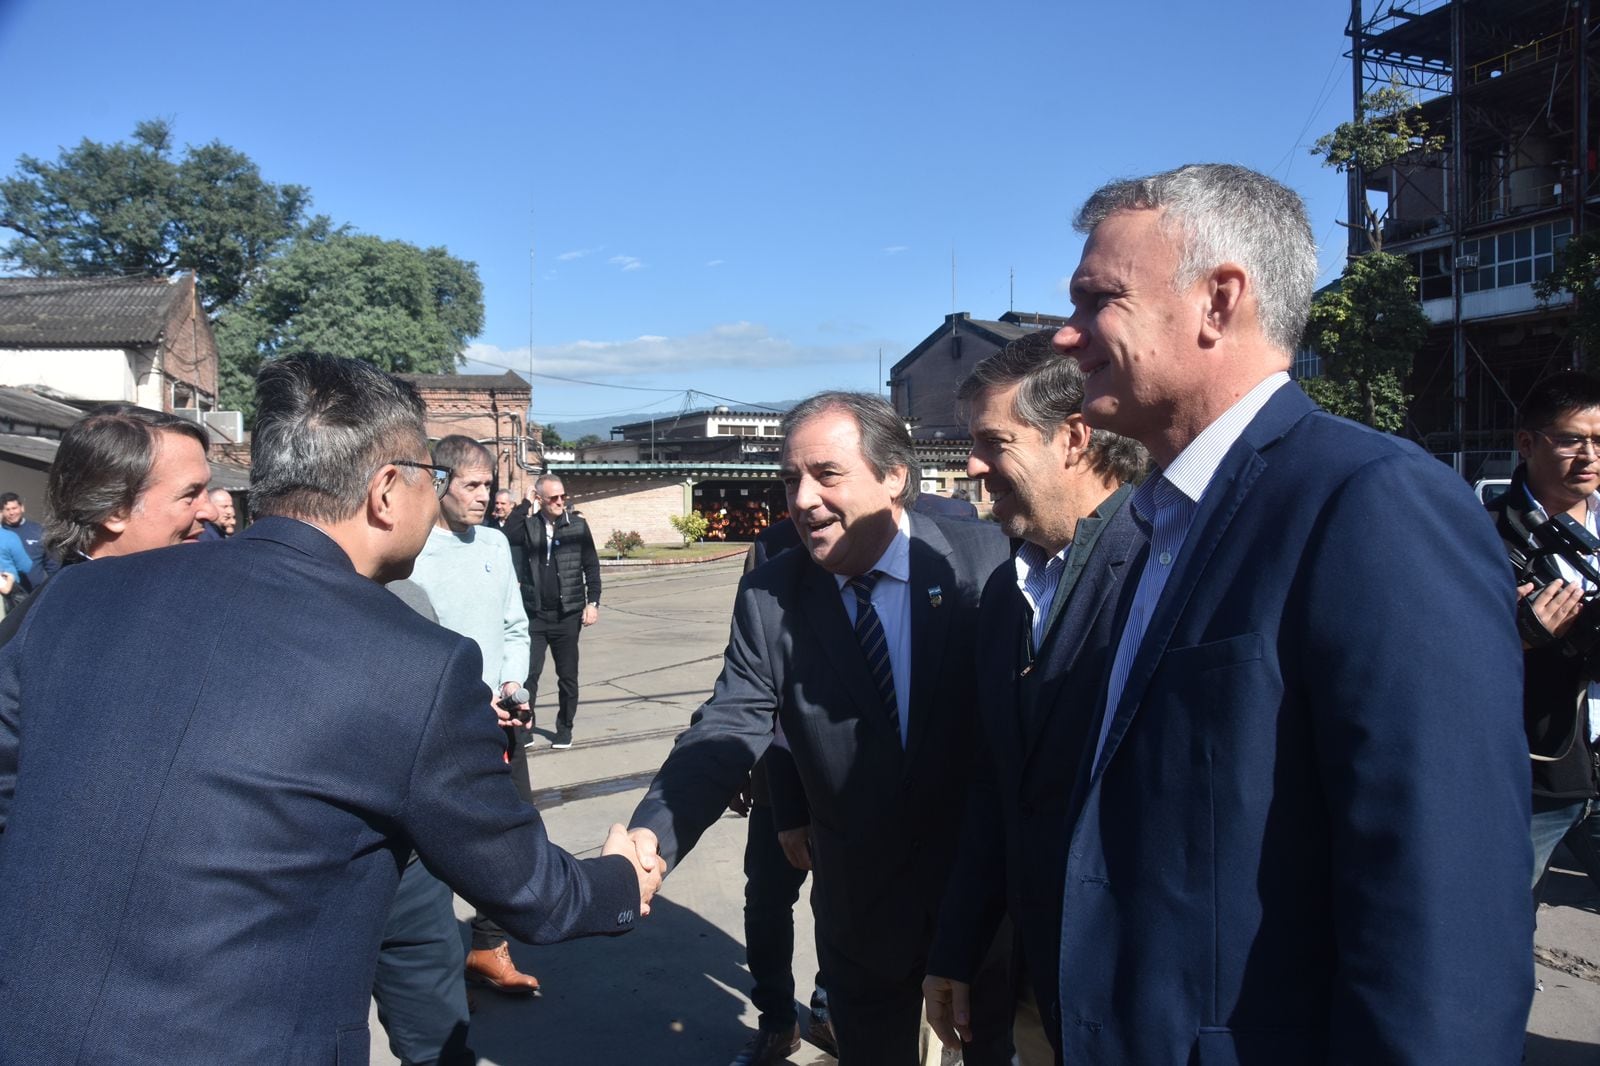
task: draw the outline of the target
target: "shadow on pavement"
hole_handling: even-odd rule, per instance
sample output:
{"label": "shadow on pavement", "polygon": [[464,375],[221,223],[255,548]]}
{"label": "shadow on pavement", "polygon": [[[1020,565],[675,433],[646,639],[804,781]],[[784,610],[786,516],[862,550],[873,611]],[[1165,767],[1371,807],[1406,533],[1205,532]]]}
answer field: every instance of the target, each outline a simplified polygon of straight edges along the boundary
{"label": "shadow on pavement", "polygon": [[511,942],[517,967],[539,977],[544,993],[539,1000],[512,999],[479,988],[470,1041],[478,1055],[501,1066],[558,1066],[642,1062],[657,1066],[702,1066],[729,1061],[749,1034],[741,1020],[749,981],[743,945],[687,909],[659,896],[653,903],[653,913],[632,932],[616,939],[593,938],[541,948]]}
{"label": "shadow on pavement", "polygon": [[1524,1063],[1528,1066],[1593,1066],[1596,1061],[1596,1052],[1593,1043],[1564,1040],[1530,1033],[1527,1039]]}

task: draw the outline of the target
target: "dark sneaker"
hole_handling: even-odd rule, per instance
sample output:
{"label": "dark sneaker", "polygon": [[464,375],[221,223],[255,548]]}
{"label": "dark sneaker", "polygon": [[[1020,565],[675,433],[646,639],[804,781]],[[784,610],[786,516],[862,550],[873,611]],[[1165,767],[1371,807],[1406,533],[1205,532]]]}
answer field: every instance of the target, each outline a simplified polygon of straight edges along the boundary
{"label": "dark sneaker", "polygon": [[558,730],[555,737],[552,742],[552,748],[558,750],[562,750],[571,749],[573,742],[573,738],[570,730]]}
{"label": "dark sneaker", "polygon": [[731,1062],[729,1066],[775,1066],[786,1061],[788,1056],[798,1051],[801,1045],[798,1024],[786,1030],[779,1031],[759,1030]]}

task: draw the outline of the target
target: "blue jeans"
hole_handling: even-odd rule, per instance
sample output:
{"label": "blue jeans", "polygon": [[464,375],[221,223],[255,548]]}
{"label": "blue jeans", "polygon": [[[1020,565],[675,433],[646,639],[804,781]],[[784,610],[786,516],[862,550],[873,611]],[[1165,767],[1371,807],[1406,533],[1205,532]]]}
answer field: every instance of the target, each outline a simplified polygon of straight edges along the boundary
{"label": "blue jeans", "polygon": [[1595,800],[1564,801],[1534,797],[1531,824],[1531,837],[1534,855],[1532,886],[1536,889],[1545,872],[1557,844],[1564,841],[1596,887],[1600,887],[1600,803]]}

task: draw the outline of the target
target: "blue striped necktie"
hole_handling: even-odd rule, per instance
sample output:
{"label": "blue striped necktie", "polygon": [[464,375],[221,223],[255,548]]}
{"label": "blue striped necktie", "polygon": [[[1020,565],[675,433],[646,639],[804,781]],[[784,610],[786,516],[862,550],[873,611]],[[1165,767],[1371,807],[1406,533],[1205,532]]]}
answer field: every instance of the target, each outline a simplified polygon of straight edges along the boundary
{"label": "blue striped necktie", "polygon": [[882,575],[880,571],[874,570],[865,575],[851,578],[847,583],[855,594],[857,605],[855,631],[894,734],[897,739],[901,736],[900,720],[891,665],[885,633],[871,599],[873,589]]}

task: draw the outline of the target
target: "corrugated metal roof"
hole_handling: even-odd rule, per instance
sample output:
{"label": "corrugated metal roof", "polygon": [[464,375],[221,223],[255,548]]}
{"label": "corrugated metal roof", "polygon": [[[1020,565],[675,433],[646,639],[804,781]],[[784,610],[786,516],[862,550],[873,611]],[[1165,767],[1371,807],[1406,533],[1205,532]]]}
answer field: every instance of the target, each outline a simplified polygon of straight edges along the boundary
{"label": "corrugated metal roof", "polygon": [[27,389],[0,386],[0,427],[15,429],[24,427],[63,432],[82,417],[83,411],[75,406],[42,396]]}
{"label": "corrugated metal roof", "polygon": [[173,301],[189,287],[167,279],[139,278],[0,278],[0,346],[82,346],[105,347],[150,346],[159,341]]}

